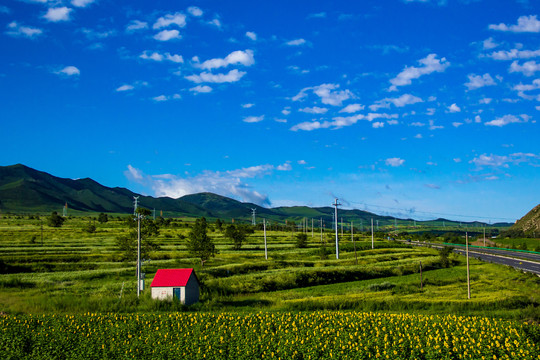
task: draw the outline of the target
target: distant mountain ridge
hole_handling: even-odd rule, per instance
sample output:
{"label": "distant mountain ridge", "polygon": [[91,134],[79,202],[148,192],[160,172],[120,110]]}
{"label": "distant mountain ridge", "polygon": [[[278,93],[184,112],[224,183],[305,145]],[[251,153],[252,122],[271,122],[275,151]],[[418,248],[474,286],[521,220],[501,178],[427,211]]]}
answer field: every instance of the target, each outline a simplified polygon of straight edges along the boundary
{"label": "distant mountain ridge", "polygon": [[[277,221],[291,220],[296,221],[306,218],[317,220],[322,219],[327,223],[332,222],[334,209],[330,207],[322,207],[312,208],[304,206],[265,208],[252,203],[245,203],[209,192],[187,195],[177,199],[166,197],[156,198],[137,194],[125,188],[116,187],[112,188],[104,186],[89,178],[75,180],[57,177],[21,164],[0,167],[0,211],[22,213],[60,211],[66,202],[69,209],[85,212],[133,213],[133,196],[139,196],[138,202],[141,206],[161,212],[166,216],[182,217],[181,216],[247,220],[251,219],[252,209],[255,209],[257,217]],[[347,223],[354,221],[355,226],[367,226],[372,219],[386,225],[393,224],[395,218],[388,216],[382,216],[360,210],[350,210],[340,209],[339,213],[340,221]],[[449,220],[439,219],[435,221],[445,221],[450,224]]]}

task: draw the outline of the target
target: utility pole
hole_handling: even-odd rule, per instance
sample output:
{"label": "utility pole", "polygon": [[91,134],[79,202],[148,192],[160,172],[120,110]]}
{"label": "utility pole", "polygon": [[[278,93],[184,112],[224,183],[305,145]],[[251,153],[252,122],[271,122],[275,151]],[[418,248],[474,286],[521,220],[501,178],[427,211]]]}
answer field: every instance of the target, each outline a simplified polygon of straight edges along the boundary
{"label": "utility pole", "polygon": [[41,246],[43,246],[43,222],[40,218],[41,235]]}
{"label": "utility pole", "polygon": [[265,257],[266,261],[268,259],[267,252],[267,245],[266,228],[266,222],[264,218],[263,221],[264,236],[265,252]]}
{"label": "utility pole", "polygon": [[468,295],[468,299],[472,298],[471,297],[470,282],[469,259],[468,240],[468,234],[466,231],[466,255],[467,273],[467,281]]}
{"label": "utility pole", "polygon": [[320,229],[321,245],[323,242],[323,222],[321,217],[320,219]]}
{"label": "utility pole", "polygon": [[141,281],[141,261],[140,257],[141,253],[141,215],[137,214],[138,225],[137,230],[138,245],[137,250],[137,272],[136,270],[137,276],[137,297],[139,297],[141,291],[140,287]]}
{"label": "utility pole", "polygon": [[485,229],[485,225],[483,229],[484,237],[484,247],[486,247],[486,240]]}
{"label": "utility pole", "polygon": [[422,272],[422,264],[420,260],[420,288],[422,291],[423,287]]}
{"label": "utility pole", "polygon": [[339,253],[338,234],[338,228],[337,223],[338,219],[337,210],[338,205],[342,205],[338,203],[338,199],[336,197],[335,202],[333,205],[335,206],[335,224],[336,224],[335,228],[335,232],[336,250],[336,259],[339,259]]}
{"label": "utility pole", "polygon": [[376,220],[377,226],[377,231],[379,231],[379,220]]}
{"label": "utility pole", "polygon": [[156,216],[156,212],[154,207],[153,212],[153,220],[155,220]]}
{"label": "utility pole", "polygon": [[373,222],[373,218],[371,218],[371,231],[372,245],[372,249],[374,249],[374,233]]}
{"label": "utility pole", "polygon": [[252,225],[256,225],[256,208],[251,209],[252,211]]}
{"label": "utility pole", "polygon": [[341,236],[343,237],[344,234],[343,229],[343,219],[341,216]]}
{"label": "utility pole", "polygon": [[353,222],[351,220],[351,240],[354,241],[354,233],[353,235],[354,230],[353,226]]}

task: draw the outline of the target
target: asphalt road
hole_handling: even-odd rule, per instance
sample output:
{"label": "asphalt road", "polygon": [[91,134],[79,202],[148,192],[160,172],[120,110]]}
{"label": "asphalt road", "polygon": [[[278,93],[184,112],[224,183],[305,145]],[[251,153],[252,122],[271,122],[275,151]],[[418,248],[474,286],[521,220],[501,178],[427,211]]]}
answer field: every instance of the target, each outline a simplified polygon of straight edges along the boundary
{"label": "asphalt road", "polygon": [[[536,274],[540,276],[540,255],[536,254],[527,253],[508,250],[501,250],[485,248],[469,248],[469,257],[473,257],[487,262],[511,266],[520,270]],[[408,244],[419,246],[425,246],[440,247],[445,245],[438,243],[428,243],[412,242]],[[465,256],[466,251],[465,246],[454,248],[454,252]]]}

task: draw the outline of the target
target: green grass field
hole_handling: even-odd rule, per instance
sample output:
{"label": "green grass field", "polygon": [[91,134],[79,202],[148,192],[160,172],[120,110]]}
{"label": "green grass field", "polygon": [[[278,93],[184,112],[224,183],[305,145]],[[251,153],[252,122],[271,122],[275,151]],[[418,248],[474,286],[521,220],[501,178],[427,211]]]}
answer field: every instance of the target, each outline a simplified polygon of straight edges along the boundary
{"label": "green grass field", "polygon": [[[0,350],[2,358],[133,358],[152,357],[151,351],[187,358],[263,358],[343,358],[389,358],[398,359],[517,358],[538,359],[540,278],[507,267],[470,260],[472,299],[467,299],[465,258],[452,254],[446,268],[437,249],[412,247],[402,243],[377,239],[372,250],[370,237],[356,236],[356,255],[349,233],[340,238],[340,259],[336,261],[333,234],[322,235],[326,245],[323,250],[320,233],[308,234],[307,248],[297,248],[295,234],[283,231],[267,231],[268,261],[264,255],[264,240],[262,230],[250,235],[239,250],[212,225],[209,233],[219,252],[202,266],[200,260],[189,254],[186,246],[190,220],[184,219],[164,226],[152,241],[160,245],[160,249],[150,253],[150,261],[143,264],[147,288],[138,299],[136,293],[135,261],[123,261],[116,240],[130,231],[125,221],[115,217],[103,225],[88,216],[69,218],[60,229],[48,227],[45,219],[4,215],[0,220],[0,321],[0,344],[16,344]],[[201,302],[188,307],[174,301],[155,301],[151,299],[149,286],[157,269],[194,267],[201,284]],[[224,343],[217,335],[223,330],[218,319],[226,326],[236,328],[234,335],[246,340],[256,333],[250,348],[245,342]],[[304,337],[307,344],[291,345],[299,339],[274,331],[284,323],[283,316]],[[515,339],[520,345],[488,337],[490,326],[509,334],[505,339]],[[390,341],[382,332],[368,336],[357,335],[380,327],[383,323],[395,333]],[[156,343],[163,334],[158,328],[167,330],[177,347],[166,341],[155,347],[147,347],[148,339]],[[179,330],[171,319],[191,320],[189,330]],[[445,338],[423,330],[425,326],[448,330]],[[325,348],[318,348],[321,334],[336,336]],[[337,317],[353,322],[340,332],[334,323]],[[309,322],[314,316],[327,323],[323,329]],[[144,326],[141,319],[158,325],[143,334]],[[57,337],[52,330],[73,333],[72,337]],[[91,223],[97,227],[93,234],[83,230]],[[200,324],[210,318],[213,332]],[[412,331],[418,332],[418,340],[406,336]],[[55,346],[41,347],[53,337]],[[136,316],[138,325],[126,325]],[[108,322],[96,324],[98,318]],[[475,333],[465,335],[466,328]]]}

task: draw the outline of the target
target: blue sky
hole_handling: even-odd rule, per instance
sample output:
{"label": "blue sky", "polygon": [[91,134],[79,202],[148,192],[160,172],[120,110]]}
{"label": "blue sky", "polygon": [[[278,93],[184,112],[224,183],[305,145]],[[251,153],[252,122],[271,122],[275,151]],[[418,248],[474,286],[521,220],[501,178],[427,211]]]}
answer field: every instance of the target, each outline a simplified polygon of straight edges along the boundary
{"label": "blue sky", "polygon": [[60,177],[79,178],[90,177],[107,186],[120,186],[149,195],[175,197],[207,191],[267,206],[298,205],[329,206],[336,196],[345,207],[419,219],[445,217],[458,220],[511,221],[522,216],[540,202],[540,154],[538,118],[540,114],[540,4],[535,1],[412,0],[362,1],[166,1],[46,0],[4,1],[0,7],[0,115],[4,150],[0,154],[0,166],[21,163]]}

